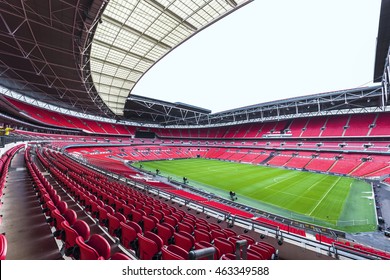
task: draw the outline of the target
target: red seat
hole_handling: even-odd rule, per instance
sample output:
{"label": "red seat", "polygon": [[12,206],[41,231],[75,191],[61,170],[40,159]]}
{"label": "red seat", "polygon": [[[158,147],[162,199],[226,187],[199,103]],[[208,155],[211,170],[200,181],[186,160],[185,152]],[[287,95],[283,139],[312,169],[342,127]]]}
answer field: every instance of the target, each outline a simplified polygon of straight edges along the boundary
{"label": "red seat", "polygon": [[124,204],[122,206],[123,210],[122,214],[129,220],[131,220],[132,210],[136,208],[132,205],[128,205]]}
{"label": "red seat", "polygon": [[113,254],[110,258],[110,260],[131,260],[131,258],[123,253],[119,252],[117,252]]}
{"label": "red seat", "polygon": [[7,248],[8,244],[6,236],[4,234],[0,234],[0,260],[6,260],[7,252]]}
{"label": "red seat", "polygon": [[156,229],[157,227],[157,232],[158,236],[160,236],[163,241],[164,245],[168,245],[172,243],[173,241],[173,236],[175,231],[174,227],[166,223],[161,223],[163,224],[157,224]]}
{"label": "red seat", "polygon": [[257,244],[253,244],[249,246],[249,250],[250,249],[260,254],[266,259],[272,259],[272,255],[273,255],[271,251],[267,248]]}
{"label": "red seat", "polygon": [[61,215],[58,209],[56,209],[52,211],[53,225],[55,227],[56,231],[54,232],[54,236],[58,239],[62,238],[61,237],[61,232],[63,229],[61,224],[63,221],[67,221],[69,225],[73,225],[77,219],[77,215],[75,211],[71,209],[66,210],[64,214],[65,215]]}
{"label": "red seat", "polygon": [[236,235],[238,234],[234,231],[230,229],[226,228],[222,230],[227,236],[228,237],[238,236]]}
{"label": "red seat", "polygon": [[256,243],[255,239],[248,235],[244,234],[241,234],[240,233],[239,238],[247,240],[247,244],[249,245],[254,244]]}
{"label": "red seat", "polygon": [[190,224],[186,222],[182,221],[183,222],[179,222],[177,226],[177,231],[179,232],[183,232],[183,231],[188,233],[191,234],[194,232],[194,227]]}
{"label": "red seat", "polygon": [[221,254],[219,249],[210,243],[205,241],[195,242],[195,250],[200,249],[213,247],[214,249],[215,247],[214,260],[218,260],[220,258]]}
{"label": "red seat", "polygon": [[143,229],[146,233],[146,231],[156,232],[156,227],[159,222],[157,218],[153,216],[143,216],[142,219]]}
{"label": "red seat", "polygon": [[247,249],[247,260],[267,260],[267,258],[261,253],[257,251],[251,249]]}
{"label": "red seat", "polygon": [[202,224],[197,224],[196,227],[196,229],[200,230],[204,230],[205,231],[210,232],[210,227],[208,225],[201,223]]}
{"label": "red seat", "polygon": [[141,260],[145,260],[160,259],[160,255],[162,246],[163,246],[163,242],[159,236],[151,232],[145,232],[143,235],[139,233],[137,234],[138,240],[138,255]]}
{"label": "red seat", "polygon": [[65,212],[68,208],[68,206],[66,202],[64,201],[60,201],[57,206],[57,208],[61,214],[64,214]]}
{"label": "red seat", "polygon": [[163,246],[161,250],[162,254],[162,260],[187,260],[188,258],[188,252],[186,251],[180,247],[172,244],[172,245],[167,246]]}
{"label": "red seat", "polygon": [[164,218],[164,222],[168,224],[169,224],[175,228],[176,228],[177,224],[178,224],[178,220],[177,218],[172,216],[167,216],[167,214]]}
{"label": "red seat", "polygon": [[71,227],[67,221],[63,221],[62,224],[63,231],[62,234],[62,241],[64,242],[65,246],[65,255],[70,257],[73,253],[73,249],[76,244],[76,241],[75,241],[78,236],[82,237],[84,241],[90,238],[90,228],[88,224],[84,221],[82,220],[77,220],[72,227]]}
{"label": "red seat", "polygon": [[141,224],[142,218],[142,217],[146,215],[146,214],[143,210],[139,209],[133,209],[131,213],[131,220],[137,223]]}
{"label": "red seat", "polygon": [[222,231],[223,230],[214,229],[212,231],[211,229],[211,234],[213,238],[214,239],[219,238],[217,237],[227,238],[227,234]]}
{"label": "red seat", "polygon": [[155,216],[161,223],[163,220],[165,215],[164,214],[161,210],[153,210],[152,212],[152,216]]}
{"label": "red seat", "polygon": [[184,232],[175,232],[174,235],[174,244],[182,248],[188,252],[194,248],[195,243],[195,239],[191,234]]}
{"label": "red seat", "polygon": [[255,244],[258,245],[259,245],[263,247],[268,249],[270,252],[276,256],[277,256],[278,253],[275,247],[268,243],[264,241],[260,241]]}
{"label": "red seat", "polygon": [[121,244],[127,249],[133,249],[135,250],[137,246],[136,245],[137,235],[138,233],[142,233],[142,229],[137,223],[130,221],[125,222],[120,222],[121,233],[120,236]]}
{"label": "red seat", "polygon": [[235,253],[235,245],[230,241],[224,238],[218,237],[214,239],[214,246],[218,248],[220,250],[221,254],[226,254],[230,253],[233,254]]}
{"label": "red seat", "polygon": [[76,239],[76,243],[79,249],[79,259],[82,260],[98,260],[99,258],[108,259],[109,259],[111,251],[111,248],[107,240],[103,237],[97,234],[92,234],[88,241],[84,241],[82,237],[78,236]]}
{"label": "red seat", "polygon": [[109,234],[112,236],[118,236],[118,230],[120,227],[120,222],[126,222],[126,220],[125,216],[120,213],[116,213],[113,215],[109,213],[107,213],[107,223]]}
{"label": "red seat", "polygon": [[227,253],[229,254],[224,254],[221,256],[221,260],[236,260],[236,255],[231,253]]}
{"label": "red seat", "polygon": [[200,229],[195,229],[194,231],[194,235],[196,242],[203,241],[205,241],[211,243],[213,239],[210,233],[204,230]]}

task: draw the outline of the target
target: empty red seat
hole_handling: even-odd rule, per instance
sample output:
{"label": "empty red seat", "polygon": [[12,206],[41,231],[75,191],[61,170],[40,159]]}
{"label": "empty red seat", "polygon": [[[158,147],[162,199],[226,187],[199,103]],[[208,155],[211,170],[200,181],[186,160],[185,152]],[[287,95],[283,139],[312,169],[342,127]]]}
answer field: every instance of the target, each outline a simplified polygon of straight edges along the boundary
{"label": "empty red seat", "polygon": [[278,250],[276,250],[276,248],[270,244],[264,241],[258,241],[260,242],[256,242],[256,244],[268,249],[270,252],[276,256],[278,255]]}
{"label": "empty red seat", "polygon": [[229,253],[225,254],[224,253],[221,257],[221,260],[235,260],[237,259],[235,254]]}
{"label": "empty red seat", "polygon": [[166,246],[166,245],[163,246],[161,250],[162,254],[162,260],[187,260],[188,258],[188,252],[176,245],[171,244],[171,245]]}
{"label": "empty red seat", "polygon": [[247,244],[249,245],[254,244],[256,243],[255,239],[248,235],[244,234],[240,234],[239,236],[242,240],[243,239],[247,240]]}
{"label": "empty red seat", "polygon": [[120,227],[120,222],[126,222],[126,220],[125,216],[120,213],[116,213],[113,215],[109,213],[107,213],[107,223],[109,234],[112,236],[118,236],[118,230]]}
{"label": "empty red seat", "polygon": [[113,254],[110,258],[110,260],[131,260],[131,258],[125,254],[120,252],[117,252]]}
{"label": "empty red seat", "polygon": [[253,244],[249,246],[249,249],[254,251],[260,254],[266,259],[272,259],[273,257],[273,256],[272,252],[268,249],[257,244]]}
{"label": "empty red seat", "polygon": [[174,235],[174,244],[182,248],[188,252],[193,249],[194,249],[195,242],[195,238],[190,234],[185,232],[175,232]]}
{"label": "empty red seat", "polygon": [[54,232],[54,236],[58,239],[62,238],[61,237],[61,232],[63,229],[61,224],[63,221],[67,221],[70,226],[71,224],[71,226],[75,223],[77,219],[77,215],[75,211],[71,209],[66,210],[64,214],[65,215],[61,215],[58,209],[56,209],[52,211],[53,225],[55,227],[56,231]]}
{"label": "empty red seat", "polygon": [[213,247],[214,249],[215,247],[214,260],[216,260],[220,259],[221,255],[220,250],[212,244],[208,242],[205,241],[195,242],[195,250],[200,249]]}
{"label": "empty red seat", "polygon": [[111,248],[107,240],[103,237],[97,234],[93,234],[86,242],[81,236],[76,237],[76,242],[78,249],[78,254],[75,251],[74,255],[78,255],[80,260],[89,260],[108,259],[110,258]]}
{"label": "empty red seat", "polygon": [[145,260],[160,259],[161,249],[163,245],[163,242],[159,236],[151,232],[145,232],[144,234],[140,234],[140,233],[137,234],[138,240],[138,256],[141,260]]}
{"label": "empty red seat", "polygon": [[142,233],[142,230],[140,226],[136,223],[132,221],[127,221],[126,223],[124,222],[120,222],[120,240],[122,245],[127,249],[131,249],[136,250],[137,246],[137,235],[138,233]]}
{"label": "empty red seat", "polygon": [[183,231],[188,233],[191,234],[194,232],[194,227],[190,224],[186,222],[182,221],[183,222],[179,222],[177,226],[177,231],[179,232],[183,232]]}
{"label": "empty red seat", "polygon": [[210,232],[210,228],[207,224],[199,223],[197,224],[196,225],[196,229],[203,230],[209,232]]}
{"label": "empty red seat", "polygon": [[61,214],[64,214],[67,209],[68,209],[68,206],[66,202],[62,201],[60,201],[57,206],[57,208]]}
{"label": "empty red seat", "polygon": [[161,223],[163,224],[158,223],[156,227],[158,236],[160,236],[163,241],[164,245],[167,245],[172,244],[173,240],[173,236],[175,231],[174,227],[166,223]]}
{"label": "empty red seat", "polygon": [[131,212],[131,220],[137,223],[141,224],[142,222],[142,217],[145,216],[146,216],[146,214],[143,210],[139,209],[133,209]]}
{"label": "empty red seat", "polygon": [[226,228],[221,230],[228,236],[226,237],[230,237],[237,236],[237,233],[234,231],[230,229]]}
{"label": "empty red seat", "polygon": [[4,234],[0,234],[0,260],[6,260],[7,252],[8,243],[7,240],[6,236]]}
{"label": "empty red seat", "polygon": [[164,218],[164,222],[168,224],[169,224],[175,228],[177,227],[178,222],[179,222],[177,218],[172,216],[167,216],[167,214]]}
{"label": "empty red seat", "polygon": [[234,254],[235,252],[235,245],[230,241],[226,239],[221,237],[218,237],[214,239],[214,246],[218,248],[220,250],[221,254],[226,254],[230,253]]}
{"label": "empty red seat", "polygon": [[131,220],[132,214],[132,210],[136,208],[132,205],[123,204],[122,206],[122,210],[123,209],[121,213],[127,218],[125,219]]}
{"label": "empty red seat", "polygon": [[80,236],[82,237],[84,241],[89,239],[90,235],[90,228],[88,224],[84,221],[82,220],[78,220],[72,225],[74,226],[70,226],[68,222],[63,220],[62,225],[63,230],[61,238],[64,243],[65,247],[65,255],[70,256],[73,254],[73,249],[76,244],[76,239],[79,235]]}
{"label": "empty red seat", "polygon": [[159,222],[157,218],[153,216],[143,216],[142,219],[143,230],[146,232],[146,231],[150,231],[155,233],[157,229],[156,227]]}
{"label": "empty red seat", "polygon": [[211,230],[211,234],[213,238],[214,239],[219,238],[217,237],[227,238],[227,234],[221,230],[215,229],[213,230]]}
{"label": "empty red seat", "polygon": [[195,229],[194,231],[194,235],[196,242],[203,241],[205,241],[211,243],[213,239],[210,233],[204,230],[200,229]]}

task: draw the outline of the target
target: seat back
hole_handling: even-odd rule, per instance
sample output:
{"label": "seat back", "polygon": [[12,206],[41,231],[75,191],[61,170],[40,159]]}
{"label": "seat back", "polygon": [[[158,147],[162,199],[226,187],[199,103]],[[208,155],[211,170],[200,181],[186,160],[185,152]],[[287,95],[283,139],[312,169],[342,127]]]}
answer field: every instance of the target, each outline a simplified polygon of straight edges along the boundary
{"label": "seat back", "polygon": [[145,232],[147,231],[156,232],[156,227],[159,222],[157,218],[152,216],[143,216],[142,219],[143,223],[143,228]]}
{"label": "seat back", "polygon": [[99,224],[103,226],[107,226],[108,220],[108,215],[107,217],[108,212],[107,211],[104,207],[99,206],[97,207],[98,211],[98,216]]}
{"label": "seat back", "polygon": [[90,246],[85,242],[81,236],[77,236],[75,242],[77,246],[78,250],[77,256],[75,253],[76,258],[82,260],[98,260],[100,256],[96,249]]}
{"label": "seat back", "polygon": [[[62,221],[62,223],[61,224],[63,229],[62,236],[61,238],[65,245],[65,249],[73,248],[74,247],[76,243],[76,239],[79,235],[77,231],[71,227],[67,221]],[[68,256],[70,255],[66,253],[67,257]]]}
{"label": "seat back", "polygon": [[120,222],[118,218],[115,216],[109,213],[107,213],[107,223],[109,234],[112,236],[116,236],[118,235],[117,230],[120,226]]}
{"label": "seat back", "polygon": [[157,231],[157,233],[163,241],[164,246],[165,245],[168,245],[172,243],[173,241],[173,236],[175,231],[174,227],[168,224],[164,223],[160,224],[160,223],[156,225]]}
{"label": "seat back", "polygon": [[57,206],[57,208],[61,214],[64,214],[65,212],[68,208],[68,206],[66,202],[64,201],[60,201]]}
{"label": "seat back", "polygon": [[239,237],[240,239],[244,239],[247,240],[248,245],[251,245],[256,243],[255,239],[248,235],[244,234],[240,234]]}
{"label": "seat back", "polygon": [[140,233],[137,234],[138,239],[138,243],[139,247],[138,256],[141,260],[149,260],[156,259],[160,258],[158,256],[160,252],[162,245],[160,248],[159,246],[156,242]]}
{"label": "seat back", "polygon": [[63,216],[67,222],[68,222],[70,226],[73,226],[77,219],[77,213],[72,209],[67,209],[63,215]]}
{"label": "seat back", "polygon": [[195,241],[197,242],[201,241],[212,242],[212,237],[210,233],[204,230],[199,229],[195,229],[194,232]]}
{"label": "seat back", "polygon": [[215,230],[211,230],[211,234],[214,240],[215,239],[219,237],[226,238],[227,238],[226,232],[225,234],[222,230],[214,229]]}
{"label": "seat back", "polygon": [[85,240],[89,239],[90,235],[90,228],[88,224],[85,221],[81,220],[77,220],[73,225],[72,227],[78,234],[80,236]]}
{"label": "seat back", "polygon": [[6,260],[8,245],[7,239],[5,235],[4,234],[0,234],[0,260]]}
{"label": "seat back", "polygon": [[121,235],[120,240],[122,245],[127,249],[136,249],[136,245],[137,233],[142,233],[142,230],[139,225],[133,222],[129,221],[127,223],[121,222],[120,221]]}
{"label": "seat back", "polygon": [[101,256],[105,259],[109,259],[111,252],[111,248],[108,242],[105,238],[98,234],[93,234],[86,243],[93,248],[98,252],[99,256]]}
{"label": "seat back", "polygon": [[230,241],[224,238],[219,237],[214,239],[214,244],[220,251],[222,255],[230,253],[233,254],[235,253],[235,245]]}
{"label": "seat back", "polygon": [[[214,259],[215,260],[221,259],[220,258],[221,254],[219,249],[212,244],[208,242],[205,241],[195,242],[195,250],[200,249],[206,248],[213,247],[215,248]],[[206,259],[208,258],[203,258]]]}
{"label": "seat back", "polygon": [[183,232],[183,231],[188,233],[191,234],[194,232],[194,227],[190,224],[184,221],[178,223],[177,229],[179,232]]}
{"label": "seat back", "polygon": [[165,223],[169,224],[174,227],[176,227],[178,223],[178,221],[176,217],[170,216],[165,215],[164,220]]}
{"label": "seat back", "polygon": [[117,252],[118,253],[114,253],[110,258],[110,260],[131,260],[131,258],[123,253]]}
{"label": "seat back", "polygon": [[272,259],[273,254],[272,253],[269,249],[266,248],[256,244],[253,244],[249,246],[249,250],[250,249],[256,252],[261,255],[266,259]]}

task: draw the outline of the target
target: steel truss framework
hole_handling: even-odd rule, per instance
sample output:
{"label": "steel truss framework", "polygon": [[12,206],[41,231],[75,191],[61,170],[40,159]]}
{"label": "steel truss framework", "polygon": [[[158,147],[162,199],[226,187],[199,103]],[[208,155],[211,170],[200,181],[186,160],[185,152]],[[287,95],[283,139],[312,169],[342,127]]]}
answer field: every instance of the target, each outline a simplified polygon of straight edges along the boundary
{"label": "steel truss framework", "polygon": [[3,86],[38,100],[86,113],[115,117],[96,93],[86,92],[79,67],[77,62],[83,51],[81,43],[83,37],[92,29],[88,25],[88,19],[92,16],[89,0],[67,0],[28,0],[24,1],[10,0],[0,1],[0,82]]}

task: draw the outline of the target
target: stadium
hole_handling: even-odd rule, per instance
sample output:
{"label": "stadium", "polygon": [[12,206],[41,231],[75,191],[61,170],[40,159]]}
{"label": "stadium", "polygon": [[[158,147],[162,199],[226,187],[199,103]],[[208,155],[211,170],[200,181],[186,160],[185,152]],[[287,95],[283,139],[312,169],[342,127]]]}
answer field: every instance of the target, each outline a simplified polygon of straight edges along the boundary
{"label": "stadium", "polygon": [[0,114],[1,260],[316,260],[390,260],[390,131],[389,92],[390,0],[381,0],[372,85],[271,101],[214,113],[210,110],[185,103],[168,101],[134,94],[133,89],[151,68],[185,42],[240,9],[250,9],[252,0],[147,0],[143,1],[101,0],[31,0],[25,1],[8,0],[0,2]]}

